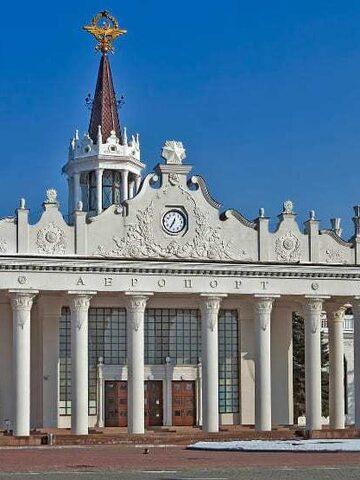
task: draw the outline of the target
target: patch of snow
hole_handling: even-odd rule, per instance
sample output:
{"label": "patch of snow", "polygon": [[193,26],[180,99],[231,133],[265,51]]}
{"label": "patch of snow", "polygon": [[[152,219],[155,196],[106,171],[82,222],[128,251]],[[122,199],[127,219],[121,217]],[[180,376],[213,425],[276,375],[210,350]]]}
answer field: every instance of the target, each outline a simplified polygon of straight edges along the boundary
{"label": "patch of snow", "polygon": [[315,439],[313,440],[260,440],[240,441],[218,442],[198,442],[187,447],[188,449],[207,450],[251,451],[270,452],[336,452],[340,451],[355,452],[360,451],[360,439],[347,439],[341,440]]}

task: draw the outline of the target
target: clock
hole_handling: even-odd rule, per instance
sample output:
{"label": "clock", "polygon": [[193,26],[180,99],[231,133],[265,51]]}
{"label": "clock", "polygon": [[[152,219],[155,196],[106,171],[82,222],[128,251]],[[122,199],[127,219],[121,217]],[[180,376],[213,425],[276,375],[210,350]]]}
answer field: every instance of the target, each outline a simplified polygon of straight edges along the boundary
{"label": "clock", "polygon": [[162,222],[163,227],[166,232],[173,235],[181,233],[185,229],[186,225],[186,217],[182,211],[173,209],[165,213],[163,217]]}

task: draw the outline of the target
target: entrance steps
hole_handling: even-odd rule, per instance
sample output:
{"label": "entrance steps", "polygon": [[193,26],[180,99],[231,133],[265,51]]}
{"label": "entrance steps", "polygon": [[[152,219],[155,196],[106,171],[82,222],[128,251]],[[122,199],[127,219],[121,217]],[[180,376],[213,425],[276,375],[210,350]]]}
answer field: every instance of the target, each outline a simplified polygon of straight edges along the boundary
{"label": "entrance steps", "polygon": [[72,435],[69,429],[47,429],[35,431],[28,437],[16,437],[6,434],[0,434],[0,447],[9,446],[29,446],[48,445],[51,433],[52,445],[64,446],[79,445],[113,445],[117,444],[130,445],[188,445],[195,442],[204,441],[260,440],[293,440],[301,438],[306,439],[323,439],[336,438],[340,439],[353,438],[360,438],[360,431],[350,427],[343,430],[334,430],[326,428],[320,431],[309,432],[304,429],[299,429],[295,427],[280,427],[269,432],[256,432],[253,427],[241,426],[224,426],[219,433],[207,433],[198,428],[186,427],[157,427],[146,431],[145,435],[131,435],[127,433],[126,428],[106,428],[89,430],[89,435],[83,436]]}

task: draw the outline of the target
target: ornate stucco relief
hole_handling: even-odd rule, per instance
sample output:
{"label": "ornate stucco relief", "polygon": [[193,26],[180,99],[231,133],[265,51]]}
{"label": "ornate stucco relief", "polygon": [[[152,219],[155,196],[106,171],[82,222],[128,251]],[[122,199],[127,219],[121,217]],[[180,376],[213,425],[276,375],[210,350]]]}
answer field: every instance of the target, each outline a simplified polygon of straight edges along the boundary
{"label": "ornate stucco relief", "polygon": [[6,240],[2,238],[0,238],[0,253],[4,254],[5,253],[6,253],[8,249],[8,245]]}
{"label": "ornate stucco relief", "polygon": [[338,249],[329,248],[325,250],[324,254],[325,262],[328,263],[348,263],[341,251]]}
{"label": "ornate stucco relief", "polygon": [[47,226],[40,229],[37,234],[37,238],[36,243],[39,253],[52,254],[64,254],[66,249],[66,243],[64,230],[62,229],[53,222],[50,222]]}
{"label": "ornate stucco relief", "polygon": [[276,240],[275,250],[278,261],[292,262],[296,262],[300,260],[301,253],[300,242],[299,238],[295,234],[289,231],[283,235]]}
{"label": "ornate stucco relief", "polygon": [[[112,240],[114,245],[113,249],[107,250],[104,245],[99,245],[95,254],[106,256],[171,258],[189,258],[219,260],[241,260],[248,259],[246,250],[236,247],[233,241],[223,239],[223,229],[219,226],[212,226],[209,212],[198,207],[192,196],[180,184],[173,183],[160,189],[155,198],[143,209],[138,211],[135,222],[127,228],[127,233],[123,236],[114,235]],[[183,204],[188,209],[195,224],[195,232],[185,243],[182,238],[171,237],[167,240],[160,240],[156,237],[157,221],[157,211],[155,206],[166,194],[169,188],[177,188],[183,197]]]}

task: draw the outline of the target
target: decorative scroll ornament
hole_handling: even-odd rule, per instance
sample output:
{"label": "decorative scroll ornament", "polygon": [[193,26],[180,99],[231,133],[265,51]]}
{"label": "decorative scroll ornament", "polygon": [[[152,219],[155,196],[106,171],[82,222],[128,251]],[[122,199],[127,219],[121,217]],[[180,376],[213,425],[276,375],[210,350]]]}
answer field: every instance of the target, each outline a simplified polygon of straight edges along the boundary
{"label": "decorative scroll ornament", "polygon": [[5,239],[1,238],[0,241],[0,254],[3,254],[7,252],[8,246],[7,241]]}
{"label": "decorative scroll ornament", "polygon": [[38,231],[36,244],[40,253],[51,254],[64,254],[66,250],[66,244],[64,231],[54,223],[52,221],[48,226],[44,227]]}
{"label": "decorative scroll ornament", "polygon": [[167,140],[163,146],[161,155],[165,160],[167,164],[181,164],[186,157],[186,152],[182,142],[177,141],[173,141]]}
{"label": "decorative scroll ornament", "polygon": [[104,54],[115,51],[112,44],[116,38],[127,33],[127,31],[119,27],[119,24],[115,17],[113,17],[110,13],[106,11],[102,11],[95,16],[92,20],[90,25],[83,26],[83,29],[95,37],[98,42],[96,49]]}
{"label": "decorative scroll ornament", "polygon": [[281,261],[290,262],[295,262],[300,260],[300,242],[298,238],[290,231],[285,234],[276,240],[276,244],[275,249],[277,256],[277,260]]}
{"label": "decorative scroll ornament", "polygon": [[138,211],[135,222],[127,228],[125,236],[114,235],[113,240],[115,247],[107,251],[103,245],[99,245],[95,254],[103,256],[146,258],[164,258],[226,260],[246,260],[246,251],[237,246],[231,241],[222,240],[223,232],[221,226],[213,227],[210,222],[210,216],[208,211],[204,211],[198,207],[192,196],[179,185],[169,188],[178,188],[185,197],[184,204],[191,211],[194,222],[194,232],[191,238],[185,242],[182,237],[177,239],[171,238],[159,243],[156,233],[157,217],[157,210],[155,206],[162,195],[166,194],[166,188],[162,189],[158,194],[156,199],[151,201],[145,209]]}

